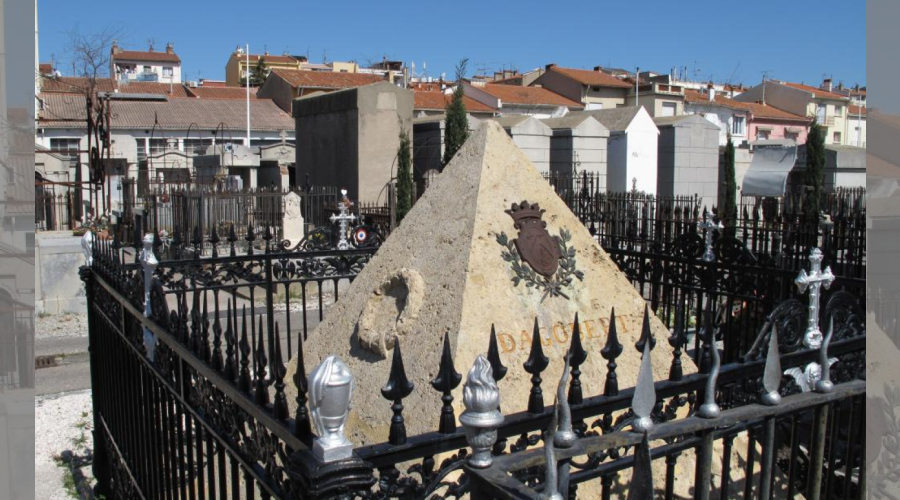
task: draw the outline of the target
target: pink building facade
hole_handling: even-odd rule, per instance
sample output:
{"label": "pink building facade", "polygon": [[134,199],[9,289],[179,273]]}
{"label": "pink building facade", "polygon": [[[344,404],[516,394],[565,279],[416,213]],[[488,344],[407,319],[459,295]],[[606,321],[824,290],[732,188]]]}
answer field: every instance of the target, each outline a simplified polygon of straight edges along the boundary
{"label": "pink building facade", "polygon": [[810,119],[789,113],[770,106],[758,103],[743,103],[749,107],[750,119],[748,134],[748,139],[751,143],[762,140],[792,140],[799,145],[806,143]]}

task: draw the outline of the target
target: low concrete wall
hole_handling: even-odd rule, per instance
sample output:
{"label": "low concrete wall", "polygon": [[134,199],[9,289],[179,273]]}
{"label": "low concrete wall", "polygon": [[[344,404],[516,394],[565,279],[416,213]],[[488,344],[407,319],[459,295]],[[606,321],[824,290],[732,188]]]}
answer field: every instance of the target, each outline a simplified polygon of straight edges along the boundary
{"label": "low concrete wall", "polygon": [[35,247],[35,277],[36,313],[57,314],[68,312],[86,313],[85,291],[78,273],[79,267],[85,263],[81,247],[81,238],[74,235],[69,231],[37,233]]}

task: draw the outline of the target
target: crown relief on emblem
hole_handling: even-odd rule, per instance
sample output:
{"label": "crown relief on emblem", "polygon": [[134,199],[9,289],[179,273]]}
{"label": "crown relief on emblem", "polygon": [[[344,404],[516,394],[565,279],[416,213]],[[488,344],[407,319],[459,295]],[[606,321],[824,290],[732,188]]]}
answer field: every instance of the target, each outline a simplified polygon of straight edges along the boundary
{"label": "crown relief on emblem", "polygon": [[573,277],[583,281],[584,273],[576,268],[575,249],[568,246],[572,234],[563,228],[558,236],[553,236],[548,232],[546,223],[542,218],[545,210],[540,208],[539,204],[524,200],[520,203],[513,203],[510,209],[504,211],[514,220],[514,228],[518,230],[517,238],[511,240],[503,231],[497,237],[497,241],[506,248],[502,252],[503,259],[510,263],[514,275],[511,279],[516,287],[523,282],[527,288],[543,292],[542,301],[549,297],[569,298],[564,289],[573,287]]}

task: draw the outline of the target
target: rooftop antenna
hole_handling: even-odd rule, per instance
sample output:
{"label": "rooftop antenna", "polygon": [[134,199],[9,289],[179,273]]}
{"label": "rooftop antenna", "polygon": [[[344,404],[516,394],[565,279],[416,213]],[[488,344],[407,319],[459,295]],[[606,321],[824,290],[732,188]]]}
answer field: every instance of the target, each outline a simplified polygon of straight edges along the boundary
{"label": "rooftop antenna", "polygon": [[762,104],[766,105],[765,91],[766,93],[766,86],[765,84],[768,79],[769,74],[773,71],[771,70],[766,70],[762,71]]}

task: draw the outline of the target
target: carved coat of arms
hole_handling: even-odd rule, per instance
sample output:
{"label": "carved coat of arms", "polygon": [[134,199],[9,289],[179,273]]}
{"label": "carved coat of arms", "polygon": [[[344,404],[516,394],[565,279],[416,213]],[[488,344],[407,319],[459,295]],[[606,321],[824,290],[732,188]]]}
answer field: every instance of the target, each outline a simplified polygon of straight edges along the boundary
{"label": "carved coat of arms", "polygon": [[515,220],[514,227],[519,230],[518,238],[513,241],[518,252],[522,259],[527,263],[537,272],[546,277],[550,277],[558,270],[561,254],[557,238],[550,235],[546,228],[546,222],[541,219],[545,210],[541,209],[538,204],[529,205],[526,200],[519,204],[513,204],[511,209],[505,211]]}
{"label": "carved coat of arms", "polygon": [[514,203],[510,209],[505,211],[514,219],[514,226],[518,231],[518,237],[511,241],[505,233],[500,233],[497,237],[497,241],[506,248],[502,255],[505,260],[511,263],[515,275],[512,279],[515,286],[525,281],[526,287],[544,290],[542,301],[548,296],[560,296],[569,299],[562,288],[571,286],[574,277],[583,281],[584,273],[575,268],[575,249],[567,247],[571,236],[568,231],[562,230],[559,236],[553,236],[548,232],[546,222],[541,219],[545,211],[536,203],[532,205],[525,200],[518,204]]}

